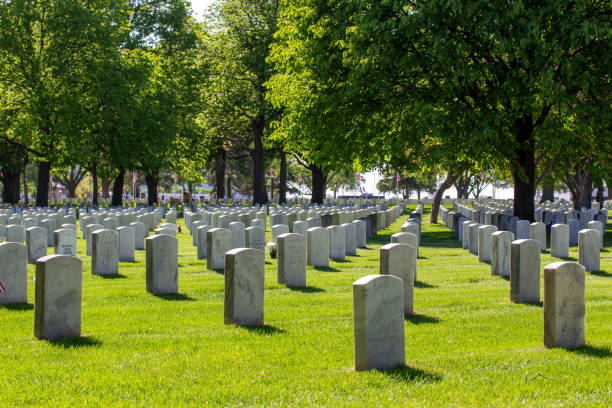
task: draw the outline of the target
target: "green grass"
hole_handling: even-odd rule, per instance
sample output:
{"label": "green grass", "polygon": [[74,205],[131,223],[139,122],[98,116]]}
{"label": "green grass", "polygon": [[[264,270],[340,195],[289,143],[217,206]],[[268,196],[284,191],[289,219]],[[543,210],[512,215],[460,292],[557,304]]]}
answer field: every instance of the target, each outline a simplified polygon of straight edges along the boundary
{"label": "green grass", "polygon": [[[34,340],[32,304],[0,308],[0,406],[238,406],[530,406],[612,406],[612,223],[607,225],[606,249],[601,254],[602,272],[586,274],[587,347],[577,350],[547,349],[543,346],[542,305],[520,305],[509,302],[509,281],[490,275],[490,267],[460,248],[455,236],[444,226],[424,224],[414,305],[416,315],[405,319],[407,368],[383,372],[354,372],[352,305],[352,283],[363,275],[378,273],[378,250],[403,223],[406,214],[345,262],[332,262],[328,269],[316,270],[308,267],[307,288],[298,290],[276,284],[276,260],[266,259],[265,328],[242,328],[223,324],[223,274],[206,270],[204,261],[198,261],[188,233],[179,235],[179,296],[157,297],[145,291],[144,251],[137,251],[137,263],[120,263],[120,277],[112,279],[92,276],[83,241],[79,239],[79,255],[84,261],[82,338],[54,342]],[[33,265],[29,268],[29,300],[34,300]],[[554,261],[549,254],[542,254],[542,266]],[[569,256],[577,258],[576,247]]]}

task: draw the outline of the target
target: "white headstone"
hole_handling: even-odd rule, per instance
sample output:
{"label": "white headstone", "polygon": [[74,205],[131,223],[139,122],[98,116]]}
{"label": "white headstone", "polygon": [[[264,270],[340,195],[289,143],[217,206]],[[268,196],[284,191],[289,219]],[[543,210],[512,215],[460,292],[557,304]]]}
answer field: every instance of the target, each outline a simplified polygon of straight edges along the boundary
{"label": "white headstone", "polygon": [[406,244],[394,243],[383,245],[380,250],[380,275],[392,275],[401,279],[403,283],[404,301],[404,314],[413,314],[414,281],[416,258],[416,251],[414,247]]}
{"label": "white headstone", "polygon": [[287,233],[279,236],[277,241],[278,249],[277,280],[279,284],[285,284],[289,286],[296,286],[301,287],[306,286],[306,239],[304,235],[297,233]]}
{"label": "white headstone", "polygon": [[95,275],[107,275],[118,274],[119,254],[119,235],[115,230],[105,229],[92,232],[92,245],[91,272]]}
{"label": "white headstone", "polygon": [[584,267],[586,271],[600,271],[600,232],[594,229],[583,229],[578,234],[578,247],[579,263]]}
{"label": "white headstone", "polygon": [[326,228],[318,227],[308,229],[307,234],[307,261],[308,265],[323,267],[329,267],[329,232]]}
{"label": "white headstone", "polygon": [[551,249],[551,256],[561,258],[565,258],[569,257],[569,226],[566,224],[554,224],[551,228],[551,241],[550,245]]}
{"label": "white headstone", "polygon": [[512,301],[519,303],[540,302],[540,246],[537,241],[529,239],[514,240],[511,245],[511,263],[510,286],[510,297]]}
{"label": "white headstone", "polygon": [[261,326],[264,322],[264,311],[265,257],[264,252],[250,248],[238,248],[228,251],[225,255],[225,271],[224,323],[249,326]]}
{"label": "white headstone", "polygon": [[154,294],[173,294],[178,293],[178,239],[169,235],[155,235],[146,239],[146,290]]}
{"label": "white headstone", "polygon": [[27,303],[27,250],[25,244],[14,242],[4,242],[0,244],[0,304]]}
{"label": "white headstone", "polygon": [[47,255],[47,232],[45,228],[39,227],[31,227],[26,230],[26,238],[28,254],[28,262],[31,264],[35,264],[36,260],[43,257]]}
{"label": "white headstone", "polygon": [[232,238],[230,230],[222,228],[213,228],[207,231],[207,268],[210,270],[217,270],[224,269],[225,265],[225,253],[232,249],[231,246],[232,242],[231,241]]}
{"label": "white headstone", "polygon": [[116,229],[119,235],[119,262],[135,262],[135,229],[130,226],[123,226]]}

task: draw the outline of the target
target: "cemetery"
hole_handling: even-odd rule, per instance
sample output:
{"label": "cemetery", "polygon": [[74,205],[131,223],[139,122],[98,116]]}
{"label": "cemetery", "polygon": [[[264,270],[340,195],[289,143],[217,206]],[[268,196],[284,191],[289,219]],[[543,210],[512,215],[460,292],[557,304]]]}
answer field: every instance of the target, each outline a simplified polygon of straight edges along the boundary
{"label": "cemetery", "polygon": [[0,407],[111,406],[192,407],[612,407],[612,22],[612,1],[428,0],[424,1],[214,0],[7,0],[0,2]]}

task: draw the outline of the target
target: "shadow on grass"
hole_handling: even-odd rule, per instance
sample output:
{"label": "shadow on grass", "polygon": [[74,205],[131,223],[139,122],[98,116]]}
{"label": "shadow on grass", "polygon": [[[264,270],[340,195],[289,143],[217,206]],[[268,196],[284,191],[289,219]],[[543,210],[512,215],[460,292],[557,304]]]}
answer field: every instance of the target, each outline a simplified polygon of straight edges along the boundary
{"label": "shadow on grass", "polygon": [[415,324],[428,324],[439,323],[440,319],[436,317],[424,315],[422,314],[414,314],[410,315],[405,315],[405,321]]}
{"label": "shadow on grass", "polygon": [[154,294],[155,297],[165,300],[172,301],[194,301],[198,299],[193,298],[188,295],[180,293],[176,294]]}
{"label": "shadow on grass", "polygon": [[437,288],[438,286],[426,283],[427,282],[417,281],[414,283],[414,287],[419,288]]}
{"label": "shadow on grass", "polygon": [[265,261],[266,266],[267,265],[271,265],[273,263],[269,261]]}
{"label": "shadow on grass", "polygon": [[528,302],[520,303],[527,306],[539,307],[543,307],[543,302],[541,301],[537,301],[539,302]]}
{"label": "shadow on grass", "polygon": [[103,279],[109,279],[107,280],[118,279],[127,279],[127,276],[118,273],[118,274],[97,275],[95,275]]}
{"label": "shadow on grass", "polygon": [[54,346],[62,347],[65,349],[85,347],[98,347],[102,345],[101,341],[92,336],[82,336],[76,337],[56,340],[49,340],[48,343]]}
{"label": "shadow on grass", "polygon": [[33,304],[27,303],[17,303],[13,304],[1,304],[0,306],[0,310],[18,311],[22,311],[31,310],[34,308]]}
{"label": "shadow on grass", "polygon": [[236,326],[238,327],[246,330],[252,333],[259,335],[271,335],[280,334],[285,332],[285,330],[268,325],[264,325],[262,326]]}
{"label": "shadow on grass", "polygon": [[612,358],[612,349],[609,347],[604,347],[606,346],[601,347],[588,345],[577,348],[571,349],[567,349],[567,351],[573,353],[591,357],[602,358]]}
{"label": "shadow on grass", "polygon": [[376,370],[390,378],[397,381],[410,382],[436,382],[441,380],[443,377],[438,374],[429,372],[419,369],[408,366],[386,370]]}
{"label": "shadow on grass", "polygon": [[612,277],[612,274],[609,273],[605,271],[599,270],[601,271],[591,271],[590,274],[593,275],[601,277],[608,278]]}
{"label": "shadow on grass", "polygon": [[288,289],[292,291],[300,292],[305,293],[314,293],[325,292],[325,290],[324,289],[312,286],[287,286]]}
{"label": "shadow on grass", "polygon": [[418,259],[429,259],[431,258],[419,255],[417,258]]}
{"label": "shadow on grass", "polygon": [[340,272],[340,270],[336,268],[332,267],[330,267],[314,266],[313,269],[318,271],[327,272]]}
{"label": "shadow on grass", "polygon": [[579,260],[575,257],[567,256],[569,257],[564,257],[558,258],[564,261],[572,261],[576,262]]}
{"label": "shadow on grass", "polygon": [[501,278],[507,281],[510,281],[510,276],[500,276]]}

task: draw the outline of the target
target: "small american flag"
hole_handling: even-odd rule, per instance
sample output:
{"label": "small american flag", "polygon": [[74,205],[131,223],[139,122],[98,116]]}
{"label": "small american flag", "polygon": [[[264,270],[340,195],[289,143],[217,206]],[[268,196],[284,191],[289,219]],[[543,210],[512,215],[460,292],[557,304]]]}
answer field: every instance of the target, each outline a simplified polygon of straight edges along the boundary
{"label": "small american flag", "polygon": [[0,280],[0,294],[4,294],[6,291],[5,287],[4,286]]}

